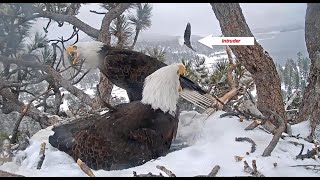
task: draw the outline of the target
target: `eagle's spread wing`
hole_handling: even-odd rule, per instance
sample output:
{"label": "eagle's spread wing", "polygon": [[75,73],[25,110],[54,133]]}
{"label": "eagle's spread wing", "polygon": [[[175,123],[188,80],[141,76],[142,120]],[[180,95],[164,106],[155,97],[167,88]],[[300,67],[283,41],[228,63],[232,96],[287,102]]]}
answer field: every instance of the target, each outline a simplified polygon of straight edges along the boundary
{"label": "eagle's spread wing", "polygon": [[188,23],[185,30],[184,35],[184,44],[191,49],[196,52],[191,45],[191,39],[190,41],[191,35],[191,27],[190,23]]}
{"label": "eagle's spread wing", "polygon": [[184,34],[184,38],[185,44],[191,44],[190,41],[191,31],[191,27],[190,23],[188,23],[185,30]]}
{"label": "eagle's spread wing", "polygon": [[[116,111],[104,116],[87,117],[87,119],[82,121],[53,128],[54,134],[49,137],[49,143],[60,150],[65,152],[72,156],[76,160],[79,158],[91,168],[96,170],[99,169],[111,170],[127,168],[142,164],[152,159],[160,156],[168,152],[173,138],[177,130],[178,118],[164,113],[159,110],[153,110],[149,105],[145,105],[138,101],[127,103],[116,106]],[[86,120],[88,125],[85,125]]]}

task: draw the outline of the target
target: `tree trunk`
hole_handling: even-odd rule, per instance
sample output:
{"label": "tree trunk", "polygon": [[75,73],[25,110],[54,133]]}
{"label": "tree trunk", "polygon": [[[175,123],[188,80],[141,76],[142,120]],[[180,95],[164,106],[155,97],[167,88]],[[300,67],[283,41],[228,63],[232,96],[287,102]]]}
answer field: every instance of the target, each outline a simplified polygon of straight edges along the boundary
{"label": "tree trunk", "polygon": [[315,127],[320,118],[320,4],[316,3],[308,3],[306,12],[305,23],[305,38],[307,50],[311,61],[310,71],[308,79],[308,84],[304,92],[303,101],[301,105],[300,105],[298,117],[296,120],[297,123],[303,121],[310,119],[311,128],[311,132],[309,138],[313,138],[314,134]]}
{"label": "tree trunk", "polygon": [[[105,16],[102,21],[101,29],[100,29],[98,37],[98,41],[100,41],[108,45],[112,44],[111,43],[111,34],[109,30],[112,20],[121,15],[125,10],[129,8],[130,4],[131,3],[122,3],[117,6],[109,11]],[[97,88],[99,96],[97,97],[96,101],[97,105],[96,108],[102,107],[106,107],[104,102],[109,103],[113,87],[113,83],[103,74],[100,71],[100,79],[99,84]]]}
{"label": "tree trunk", "polygon": [[[265,110],[267,109],[272,110],[278,114],[284,119],[286,124],[286,117],[284,109],[284,105],[282,96],[281,91],[280,79],[276,70],[276,67],[271,57],[266,53],[261,45],[255,40],[255,45],[246,46],[244,45],[234,46],[230,46],[231,49],[240,62],[242,62],[247,70],[251,73],[257,88],[257,98],[258,96],[257,105],[258,109],[266,116],[269,117],[271,114]],[[211,3],[212,8],[220,24],[221,29],[222,33],[225,37],[253,37],[252,33],[246,22],[239,3]],[[279,126],[276,120],[272,118],[271,122],[276,125]]]}
{"label": "tree trunk", "polygon": [[130,48],[131,49],[133,49],[137,41],[138,36],[140,32],[140,29],[136,29],[136,32],[133,43]]}

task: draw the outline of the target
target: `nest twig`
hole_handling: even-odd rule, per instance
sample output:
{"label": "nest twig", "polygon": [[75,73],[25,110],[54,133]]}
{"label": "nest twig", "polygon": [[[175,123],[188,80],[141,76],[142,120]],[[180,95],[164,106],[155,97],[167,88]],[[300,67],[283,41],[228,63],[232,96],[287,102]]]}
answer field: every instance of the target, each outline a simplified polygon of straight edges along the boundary
{"label": "nest twig", "polygon": [[250,150],[251,153],[255,152],[256,148],[256,143],[251,139],[247,137],[237,137],[236,136],[235,141],[241,142],[246,141],[250,143],[251,143],[251,152]]}
{"label": "nest twig", "polygon": [[162,171],[168,175],[170,177],[176,177],[176,175],[174,173],[163,166],[161,166],[157,165],[156,168]]}
{"label": "nest twig", "polygon": [[313,148],[312,150],[307,150],[307,153],[306,154],[302,154],[304,146],[303,144],[302,147],[302,148],[300,152],[296,157],[296,159],[303,159],[301,160],[308,158],[312,158],[319,153],[317,152],[320,151],[320,147]]}
{"label": "nest twig", "polygon": [[90,177],[95,177],[95,176],[89,167],[83,162],[79,159],[78,158],[77,163],[83,172],[89,176]]}
{"label": "nest twig", "polygon": [[45,158],[45,151],[46,143],[44,142],[42,143],[41,143],[39,155],[39,160],[37,165],[37,169],[41,169],[43,162]]}
{"label": "nest twig", "polygon": [[252,168],[248,165],[247,161],[244,161],[244,171],[250,174],[254,177],[265,177],[263,174],[258,171],[257,172],[257,168],[256,161],[254,160],[252,160],[252,167],[254,168]]}

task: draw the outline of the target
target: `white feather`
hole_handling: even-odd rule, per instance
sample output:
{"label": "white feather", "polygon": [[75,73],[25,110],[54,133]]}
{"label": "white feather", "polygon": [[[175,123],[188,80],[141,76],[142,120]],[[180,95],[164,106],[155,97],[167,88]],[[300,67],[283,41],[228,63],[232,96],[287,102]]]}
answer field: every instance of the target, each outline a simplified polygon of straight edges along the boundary
{"label": "white feather", "polygon": [[177,73],[179,68],[177,64],[172,64],[159,69],[150,75],[145,79],[141,102],[144,104],[149,104],[154,110],[161,109],[164,113],[168,112],[173,115],[175,114],[177,101],[179,97],[179,93],[178,91],[180,84],[179,80],[179,76]]}
{"label": "white feather", "polygon": [[79,42],[75,44],[77,47],[77,51],[79,55],[79,59],[84,58],[85,58],[86,65],[87,64],[92,67],[97,67],[98,65],[99,59],[99,55],[98,51],[100,51],[104,44],[102,42],[96,41],[88,41],[86,42]]}

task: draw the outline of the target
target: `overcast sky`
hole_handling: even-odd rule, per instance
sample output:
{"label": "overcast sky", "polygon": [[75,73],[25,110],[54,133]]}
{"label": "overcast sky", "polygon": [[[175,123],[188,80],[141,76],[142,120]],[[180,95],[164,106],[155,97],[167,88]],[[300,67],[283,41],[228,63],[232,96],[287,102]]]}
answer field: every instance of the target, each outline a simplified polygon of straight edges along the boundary
{"label": "overcast sky", "polygon": [[[215,16],[209,3],[153,3],[152,20],[152,26],[144,32],[147,33],[153,33],[169,35],[178,35],[182,36],[187,22],[190,22],[192,27],[192,34],[197,35],[206,36],[210,34],[220,34],[220,29],[219,24]],[[298,22],[302,23],[304,22],[306,7],[306,3],[242,3],[240,4],[247,22],[250,28],[270,27],[282,24],[290,24]],[[93,10],[102,11],[98,4],[89,4],[82,7],[81,6],[80,13],[76,16],[81,20],[96,28],[100,28],[101,22],[103,15],[94,14],[89,12],[89,10]],[[49,38],[61,37],[63,34],[67,36],[72,33],[72,28],[66,26],[61,28],[60,28],[56,25],[49,27],[49,32],[55,32],[49,34]],[[40,30],[43,32],[42,27],[46,25],[47,20],[36,23],[35,28]]]}

